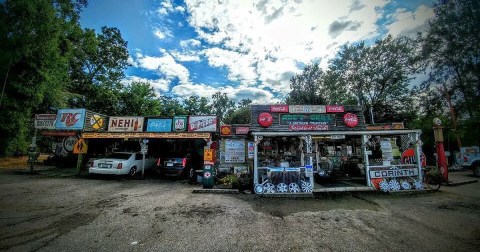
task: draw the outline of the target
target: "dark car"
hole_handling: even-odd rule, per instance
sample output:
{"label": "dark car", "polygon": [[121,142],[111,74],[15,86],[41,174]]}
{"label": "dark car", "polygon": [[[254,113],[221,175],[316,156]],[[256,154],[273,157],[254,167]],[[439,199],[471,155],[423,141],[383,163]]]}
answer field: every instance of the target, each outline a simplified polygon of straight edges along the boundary
{"label": "dark car", "polygon": [[190,169],[191,169],[190,160],[190,155],[187,154],[186,156],[182,157],[171,157],[161,158],[157,159],[156,164],[156,168],[158,173],[162,176],[177,177],[181,177],[185,178],[189,177]]}

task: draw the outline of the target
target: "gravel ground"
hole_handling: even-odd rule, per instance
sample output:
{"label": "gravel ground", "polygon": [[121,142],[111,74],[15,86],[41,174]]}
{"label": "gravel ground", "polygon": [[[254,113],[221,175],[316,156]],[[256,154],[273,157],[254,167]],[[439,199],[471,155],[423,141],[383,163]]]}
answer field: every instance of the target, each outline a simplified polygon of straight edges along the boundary
{"label": "gravel ground", "polygon": [[[191,190],[199,187],[184,182],[149,178],[145,180],[128,180],[107,177],[91,178],[17,174],[10,171],[1,171],[0,177],[0,249],[15,251],[372,251],[476,251],[480,246],[480,183],[469,184],[455,187],[442,187],[440,192],[432,193],[397,194],[370,193],[356,194],[334,194],[322,195],[318,198],[266,198],[248,194],[231,195],[219,194],[192,194]],[[472,179],[469,172],[458,172],[451,175],[452,179]]]}

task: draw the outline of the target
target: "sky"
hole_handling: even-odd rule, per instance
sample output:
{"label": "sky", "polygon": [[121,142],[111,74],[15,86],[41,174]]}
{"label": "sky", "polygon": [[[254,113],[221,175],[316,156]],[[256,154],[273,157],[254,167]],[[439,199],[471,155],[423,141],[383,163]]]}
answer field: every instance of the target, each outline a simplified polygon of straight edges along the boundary
{"label": "sky", "polygon": [[210,98],[216,92],[226,93],[229,98],[237,102],[247,98],[258,104],[270,104],[280,102],[290,91],[290,79],[293,75],[301,73],[304,65],[318,62],[325,69],[343,44],[365,41],[367,44],[390,34],[394,36],[404,35],[413,36],[424,29],[429,20],[433,17],[432,0],[259,0],[165,0],[161,1],[135,0],[90,0],[87,7],[83,10],[80,22],[82,27],[94,29],[99,32],[103,26],[119,28],[123,38],[127,41],[131,66],[125,72],[126,78],[124,83],[135,81],[148,81],[158,94],[183,99],[194,95]]}

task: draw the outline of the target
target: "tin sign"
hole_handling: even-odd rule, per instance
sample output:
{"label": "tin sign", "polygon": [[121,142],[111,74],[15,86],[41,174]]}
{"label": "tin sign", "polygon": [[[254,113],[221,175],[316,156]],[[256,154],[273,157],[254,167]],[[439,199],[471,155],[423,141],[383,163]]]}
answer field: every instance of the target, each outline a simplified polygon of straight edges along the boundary
{"label": "tin sign", "polygon": [[35,117],[35,129],[55,129],[56,114],[36,114]]}
{"label": "tin sign", "polygon": [[173,119],[173,131],[178,132],[182,132],[186,131],[187,127],[187,116],[174,116]]}
{"label": "tin sign", "polygon": [[147,127],[146,131],[149,132],[171,132],[172,126],[172,119],[155,119],[149,118],[147,122]]}
{"label": "tin sign", "polygon": [[231,135],[232,131],[231,125],[222,125],[220,129],[220,134],[223,135]]}
{"label": "tin sign", "polygon": [[419,175],[418,170],[416,167],[408,168],[396,169],[392,167],[391,169],[385,170],[371,170],[370,173],[370,177],[373,178],[385,178],[406,177],[412,177],[417,176]]}
{"label": "tin sign", "polygon": [[244,135],[248,134],[248,133],[250,129],[249,127],[236,127],[235,132],[235,134],[240,135]]}
{"label": "tin sign", "polygon": [[60,109],[62,110],[58,110],[57,116],[55,124],[55,129],[68,130],[82,130],[84,127],[85,116],[86,110],[84,109]]}
{"label": "tin sign", "polygon": [[143,130],[143,126],[144,118],[142,117],[109,117],[108,131],[113,132],[142,132]]}
{"label": "tin sign", "polygon": [[254,150],[255,145],[254,142],[248,142],[248,150],[247,148],[248,153],[248,157],[249,159],[253,159],[254,157],[255,151],[254,153],[255,148]]}
{"label": "tin sign", "polygon": [[189,116],[188,127],[188,131],[191,132],[213,132],[217,131],[217,117],[215,116]]}
{"label": "tin sign", "polygon": [[289,130],[292,131],[320,131],[329,130],[329,126],[320,124],[321,125],[311,124],[308,124],[304,125],[289,125]]}
{"label": "tin sign", "polygon": [[326,112],[329,113],[340,113],[344,112],[344,106],[338,105],[327,105],[326,108]]}
{"label": "tin sign", "polygon": [[90,111],[86,110],[86,117],[85,122],[84,131],[106,131],[107,127],[108,117],[104,115]]}
{"label": "tin sign", "polygon": [[271,105],[270,108],[270,112],[279,113],[288,113],[289,111],[289,106],[287,105]]}
{"label": "tin sign", "polygon": [[346,125],[351,128],[352,128],[358,125],[359,121],[357,116],[355,114],[351,113],[348,113],[343,116],[343,120],[345,124]]}
{"label": "tin sign", "polygon": [[289,113],[326,113],[326,106],[322,105],[289,105]]}

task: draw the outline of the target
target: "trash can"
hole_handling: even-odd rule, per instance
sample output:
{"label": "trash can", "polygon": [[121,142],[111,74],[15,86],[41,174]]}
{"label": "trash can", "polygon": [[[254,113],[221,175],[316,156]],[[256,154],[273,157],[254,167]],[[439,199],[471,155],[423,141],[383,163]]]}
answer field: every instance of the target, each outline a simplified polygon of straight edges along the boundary
{"label": "trash can", "polygon": [[203,177],[202,181],[203,185],[203,188],[213,188],[214,185],[215,173],[213,165],[208,164],[204,164],[203,169]]}

